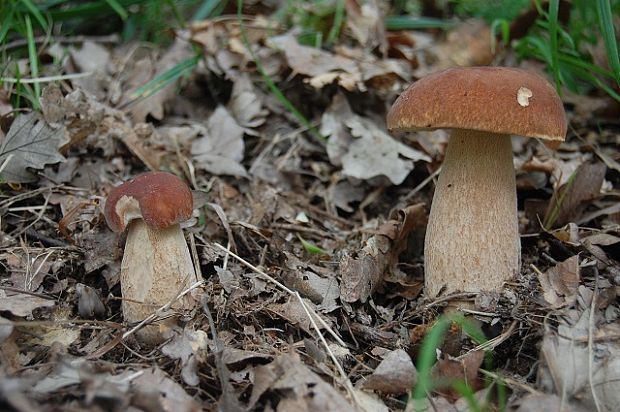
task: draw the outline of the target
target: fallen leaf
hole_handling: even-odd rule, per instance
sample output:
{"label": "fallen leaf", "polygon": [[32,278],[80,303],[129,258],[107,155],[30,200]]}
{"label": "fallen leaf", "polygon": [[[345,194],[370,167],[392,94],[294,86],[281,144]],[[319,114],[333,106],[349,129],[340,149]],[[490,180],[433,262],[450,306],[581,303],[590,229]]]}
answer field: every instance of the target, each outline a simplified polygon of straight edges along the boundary
{"label": "fallen leaf", "polygon": [[244,153],[244,143],[243,139],[244,129],[238,125],[236,121],[223,106],[219,106],[209,118],[206,125],[205,135],[195,140],[192,144],[191,149],[191,153],[196,163],[196,167],[218,175],[222,174],[227,175],[246,177],[247,173],[245,169],[240,163],[243,159]]}
{"label": "fallen leaf", "polygon": [[183,389],[183,387],[168,377],[162,370],[157,367],[153,367],[152,369],[146,370],[138,377],[132,381],[132,388],[138,392],[134,397],[139,395],[144,400],[148,400],[151,407],[155,406],[151,402],[155,402],[155,405],[159,409],[151,409],[163,412],[200,412],[202,409],[199,403]]}
{"label": "fallen leaf", "polygon": [[268,46],[274,48],[283,52],[291,69],[295,72],[311,77],[308,81],[314,88],[320,88],[335,81],[344,88],[350,91],[358,89],[365,90],[357,63],[352,59],[328,52],[317,48],[301,45],[297,41],[294,35],[290,32],[286,34],[269,38],[267,42]]}
{"label": "fallen leaf", "polygon": [[105,307],[96,289],[78,282],[75,287],[78,300],[78,312],[81,317],[86,319],[101,318],[105,315]]}
{"label": "fallen leaf", "polygon": [[419,161],[431,162],[430,157],[418,151],[395,140],[385,131],[368,119],[357,116],[353,116],[344,122],[351,130],[351,134],[358,138],[351,142],[348,152],[342,158],[343,174],[360,179],[368,179],[380,176],[385,176],[395,185],[402,183],[414,167],[414,162]]}
{"label": "fallen leaf", "polygon": [[[576,308],[565,309],[558,318],[557,330],[546,327],[541,349],[541,362],[537,379],[539,385],[545,392],[561,394],[569,401],[576,400],[588,410],[597,410],[597,406],[602,410],[613,411],[620,403],[620,394],[617,383],[620,379],[620,345],[617,339],[594,340],[590,347],[588,343],[591,325],[596,331],[606,322],[599,310],[595,308],[595,312],[591,313],[591,303],[595,292],[580,285]],[[595,391],[597,402],[592,398]]]}
{"label": "fallen leaf", "polygon": [[231,98],[228,104],[229,109],[239,125],[245,128],[255,128],[261,125],[265,122],[268,111],[263,108],[262,102],[249,76],[244,73],[235,79],[232,92]]}
{"label": "fallen leaf", "polygon": [[351,31],[353,35],[362,47],[372,49],[378,46],[384,56],[387,54],[387,44],[385,28],[383,22],[383,14],[378,2],[374,0],[347,0],[345,3],[347,14],[346,25]]}
{"label": "fallen leaf", "polygon": [[600,196],[600,190],[603,183],[606,171],[606,165],[602,163],[583,163],[577,169],[570,178],[567,183],[556,189],[550,201],[544,221],[546,228],[556,227],[561,226],[578,218],[588,204]]}
{"label": "fallen leaf", "polygon": [[185,327],[184,331],[176,330],[172,330],[173,339],[161,348],[162,353],[173,359],[180,359],[182,367],[181,376],[185,383],[192,386],[196,386],[201,382],[197,374],[198,362],[204,360],[208,346],[208,336],[204,331],[200,330],[195,331]]}
{"label": "fallen leaf", "polygon": [[[264,394],[271,392],[283,394],[276,410],[281,412],[290,411],[317,411],[332,412],[353,411],[354,409],[332,385],[327,383],[300,361],[298,354],[282,354],[269,364],[256,367],[254,371],[254,385],[249,402],[248,408],[252,409]],[[271,400],[275,402],[279,398],[272,395]]]}
{"label": "fallen leaf", "polygon": [[14,121],[8,133],[0,146],[0,178],[10,182],[22,183],[35,181],[37,177],[27,169],[42,169],[45,165],[64,161],[64,157],[59,152],[59,148],[66,142],[62,128],[53,129],[48,125],[39,113],[33,112],[28,114],[18,116]]}
{"label": "fallen leaf", "polygon": [[410,357],[407,352],[401,349],[397,349],[387,354],[371,375],[367,377],[363,384],[363,388],[375,390],[385,394],[398,395],[409,393],[417,382],[417,371]]}
{"label": "fallen leaf", "polygon": [[32,316],[33,310],[41,308],[50,308],[56,305],[55,304],[54,300],[47,299],[40,297],[27,294],[16,294],[8,296],[4,290],[0,290],[0,311],[10,311],[13,315],[23,317]]}
{"label": "fallen leaf", "polygon": [[478,371],[484,359],[485,352],[481,350],[470,352],[460,360],[450,359],[440,359],[433,367],[431,371],[432,377],[442,383],[435,391],[450,399],[454,400],[458,399],[460,395],[451,385],[456,380],[464,381],[471,389],[477,390],[482,387],[482,383],[478,376]]}
{"label": "fallen leaf", "polygon": [[546,301],[554,307],[558,307],[566,305],[570,305],[575,302],[577,289],[579,285],[580,276],[579,263],[579,257],[576,255],[571,257],[542,273],[538,275],[539,281],[543,290],[543,295]]}
{"label": "fallen leaf", "polygon": [[516,401],[517,405],[519,405],[515,412],[587,412],[587,410],[577,406],[558,396],[553,394],[530,394]]}

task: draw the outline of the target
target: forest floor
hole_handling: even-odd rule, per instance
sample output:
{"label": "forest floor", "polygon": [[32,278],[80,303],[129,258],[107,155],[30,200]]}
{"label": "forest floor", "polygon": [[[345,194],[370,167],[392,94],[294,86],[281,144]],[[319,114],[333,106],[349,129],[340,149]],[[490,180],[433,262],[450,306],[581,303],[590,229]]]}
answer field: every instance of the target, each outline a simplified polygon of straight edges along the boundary
{"label": "forest floor", "polygon": [[[296,30],[283,29],[261,15],[222,16],[174,33],[173,45],[165,49],[141,43],[122,43],[114,36],[85,38],[77,42],[51,42],[39,50],[44,62],[40,75],[54,75],[53,69],[75,76],[42,85],[41,110],[19,114],[11,108],[9,88],[0,89],[0,164],[5,182],[0,189],[0,409],[24,411],[117,411],[272,410],[276,411],[415,410],[414,387],[424,396],[418,407],[436,411],[469,410],[568,411],[612,411],[620,402],[620,151],[619,105],[606,96],[562,93],[569,123],[567,140],[554,150],[535,139],[513,138],[522,249],[522,272],[499,293],[461,294],[430,299],[424,293],[423,243],[434,187],[448,141],[446,130],[390,136],[384,116],[397,96],[415,79],[450,66],[492,65],[522,67],[547,76],[539,62],[517,60],[511,48],[490,49],[489,27],[475,19],[458,23],[448,31],[384,31],[379,18],[349,13],[342,40],[328,49],[300,45]],[[114,186],[148,170],[167,170],[186,180],[194,191],[194,219],[184,228],[201,282],[192,292],[196,308],[180,313],[177,327],[160,326],[167,339],[155,348],[141,344],[122,316],[119,276],[124,237],[110,231],[102,214],[105,199]],[[140,87],[192,58],[199,49],[200,57],[188,71],[152,95]],[[458,316],[441,317],[456,299],[470,303]]]}

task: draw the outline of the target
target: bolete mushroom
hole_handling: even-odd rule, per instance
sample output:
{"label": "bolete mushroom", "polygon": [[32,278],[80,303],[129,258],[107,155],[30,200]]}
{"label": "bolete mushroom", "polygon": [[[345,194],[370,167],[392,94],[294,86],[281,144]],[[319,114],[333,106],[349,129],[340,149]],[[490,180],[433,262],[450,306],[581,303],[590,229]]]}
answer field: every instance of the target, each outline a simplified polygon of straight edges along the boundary
{"label": "bolete mushroom", "polygon": [[[104,213],[109,227],[115,232],[123,232],[128,226],[128,233],[121,268],[120,278],[123,300],[122,307],[124,319],[129,322],[138,322],[152,314],[160,307],[171,301],[181,292],[196,282],[196,275],[188,247],[179,223],[189,219],[192,213],[193,201],[191,190],[184,182],[173,174],[162,172],[148,172],[140,175],[114,188],[107,198]],[[137,337],[143,342],[149,344],[157,344],[164,338],[158,325],[151,325],[138,330]],[[193,297],[186,295],[173,305],[173,309],[191,309],[194,304]],[[169,319],[163,324],[172,325],[175,320]]]}
{"label": "bolete mushroom", "polygon": [[392,132],[399,132],[446,128],[453,129],[433,198],[425,240],[425,289],[428,296],[435,297],[443,290],[447,293],[458,291],[466,292],[499,291],[505,281],[519,273],[521,261],[517,214],[517,201],[511,141],[511,135],[540,138],[551,141],[564,141],[567,124],[562,103],[554,88],[539,75],[520,69],[497,67],[472,67],[468,68],[452,68],[429,75],[412,84],[395,102],[387,116],[387,125]]}

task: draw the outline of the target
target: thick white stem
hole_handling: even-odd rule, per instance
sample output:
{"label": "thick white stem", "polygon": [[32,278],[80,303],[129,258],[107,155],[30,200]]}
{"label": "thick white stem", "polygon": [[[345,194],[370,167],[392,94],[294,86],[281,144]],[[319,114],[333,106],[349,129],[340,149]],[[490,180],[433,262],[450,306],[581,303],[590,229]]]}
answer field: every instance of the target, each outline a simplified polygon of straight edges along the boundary
{"label": "thick white stem", "polygon": [[428,297],[434,297],[443,289],[445,293],[461,292],[500,291],[503,283],[518,273],[520,268],[520,242],[518,230],[516,188],[510,136],[467,130],[453,130],[433,199],[425,241],[425,286]]}
{"label": "thick white stem", "polygon": [[[124,300],[122,307],[125,320],[129,322],[139,322],[153,313],[160,307],[171,301],[180,293],[196,281],[196,276],[189,251],[181,229],[178,224],[162,230],[154,230],[148,227],[141,218],[130,223],[121,269],[121,289]],[[146,326],[137,332],[138,339],[147,344],[156,344],[162,341],[163,337],[162,333],[164,329],[157,324]],[[173,304],[172,308],[177,310],[190,309],[196,304],[191,295],[186,295]],[[174,324],[175,318],[164,321],[163,325],[169,327]]]}

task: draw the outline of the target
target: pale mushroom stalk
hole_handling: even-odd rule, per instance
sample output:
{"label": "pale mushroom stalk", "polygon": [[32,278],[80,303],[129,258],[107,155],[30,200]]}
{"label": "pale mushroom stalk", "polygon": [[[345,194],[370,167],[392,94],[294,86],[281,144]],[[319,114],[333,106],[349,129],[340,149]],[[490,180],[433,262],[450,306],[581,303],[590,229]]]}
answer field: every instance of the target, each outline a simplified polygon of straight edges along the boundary
{"label": "pale mushroom stalk", "polygon": [[512,159],[511,137],[507,135],[456,129],[452,133],[436,188],[428,222],[424,253],[425,257],[426,293],[435,297],[446,284],[453,290],[498,290],[505,281],[518,273],[520,262],[520,246],[518,228],[515,177]]}
{"label": "pale mushroom stalk", "polygon": [[[196,276],[188,247],[180,225],[176,224],[164,229],[152,229],[140,218],[129,223],[126,245],[122,261],[120,278],[123,301],[122,308],[125,320],[131,323],[139,322],[151,315],[160,307],[175,299],[178,294],[186,289],[196,281]],[[155,343],[162,339],[159,324],[142,327],[137,333],[139,338],[144,342]],[[194,303],[193,298],[186,294],[171,306],[176,310],[191,309]],[[175,323],[175,319],[171,318],[159,323],[171,328]]]}

